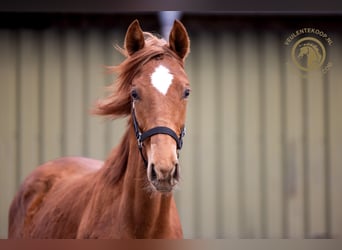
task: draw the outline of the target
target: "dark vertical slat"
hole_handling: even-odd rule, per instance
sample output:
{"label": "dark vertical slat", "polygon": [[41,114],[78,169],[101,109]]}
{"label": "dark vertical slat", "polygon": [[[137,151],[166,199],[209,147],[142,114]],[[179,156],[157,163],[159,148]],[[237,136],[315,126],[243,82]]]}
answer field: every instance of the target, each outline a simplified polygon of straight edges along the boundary
{"label": "dark vertical slat", "polygon": [[17,151],[17,132],[18,127],[16,110],[17,112],[17,73],[16,48],[16,32],[8,29],[0,29],[0,48],[1,52],[0,63],[0,125],[0,158],[1,162],[0,173],[0,188],[1,192],[0,199],[0,238],[7,238],[8,212],[11,203],[18,186],[16,182],[17,174],[17,168],[16,164],[18,159],[16,149]]}
{"label": "dark vertical slat", "polygon": [[[119,31],[120,30],[116,29],[111,30],[111,35],[107,41],[107,46],[110,61],[109,64],[111,66],[115,66],[120,64],[126,59],[113,45],[117,45],[123,48],[124,46],[124,34]],[[123,133],[127,127],[127,118],[121,118],[113,121],[108,119],[107,121],[109,128],[108,132],[109,132],[108,138],[110,139],[109,144],[109,150],[112,150],[120,141],[122,137]],[[108,75],[109,79],[108,85],[116,81],[117,74],[111,73]],[[108,95],[108,92],[104,94]]]}
{"label": "dark vertical slat", "polygon": [[[200,136],[201,140],[199,144],[200,152],[199,158],[201,162],[198,168],[200,171],[200,178],[201,184],[198,190],[201,194],[201,216],[202,220],[201,231],[201,237],[208,237],[213,238],[216,234],[216,212],[217,202],[216,197],[217,187],[216,174],[218,166],[216,157],[217,144],[215,140],[218,132],[216,129],[217,121],[217,113],[216,109],[217,102],[215,93],[217,93],[218,83],[216,77],[215,69],[216,63],[215,52],[213,44],[215,40],[212,32],[205,32],[200,35],[200,58],[199,60],[200,72],[207,72],[202,75],[198,83],[200,90],[199,98],[202,99],[198,107],[201,111],[200,120],[201,125]],[[208,183],[204,186],[202,183]]]}
{"label": "dark vertical slat", "polygon": [[65,99],[67,107],[65,111],[66,119],[66,131],[65,129],[66,137],[66,154],[70,156],[81,156],[83,153],[83,143],[84,128],[83,119],[85,115],[83,111],[84,109],[84,99],[83,94],[84,90],[83,76],[82,78],[84,68],[82,60],[83,59],[82,50],[82,35],[77,29],[69,29],[66,34],[66,62],[65,74],[66,73]]}
{"label": "dark vertical slat", "polygon": [[309,202],[308,197],[309,199],[309,183],[308,176],[309,172],[308,145],[308,128],[309,130],[308,117],[308,82],[306,78],[302,78],[301,86],[302,90],[302,109],[303,119],[302,121],[303,139],[303,189],[304,200],[303,202],[303,212],[304,218],[303,216],[304,231],[303,233],[305,238],[309,238],[310,226],[309,221],[310,215],[310,211],[308,206]]}
{"label": "dark vertical slat", "polygon": [[331,164],[329,154],[331,149],[330,144],[330,113],[329,115],[330,107],[329,100],[330,84],[329,73],[324,75],[323,96],[323,100],[324,130],[324,160],[325,170],[324,177],[325,181],[324,185],[325,193],[324,197],[325,203],[325,226],[326,238],[332,238],[331,225],[331,191],[330,186],[331,178],[330,180],[331,174]]}
{"label": "dark vertical slat", "polygon": [[280,56],[280,60],[279,67],[280,67],[279,71],[281,75],[281,81],[280,85],[281,91],[280,97],[281,109],[280,115],[281,125],[280,123],[281,137],[282,159],[281,158],[282,168],[282,177],[283,175],[281,186],[282,184],[283,215],[282,213],[282,227],[283,233],[282,238],[289,238],[288,212],[289,214],[288,208],[287,183],[286,185],[287,165],[289,164],[287,160],[288,158],[288,153],[286,143],[286,139],[289,135],[287,133],[288,129],[286,125],[288,124],[287,117],[288,110],[287,109],[287,101],[288,97],[286,85],[287,80],[286,73],[286,57],[285,55],[286,51],[282,44],[282,37],[280,34],[278,37],[278,49]]}
{"label": "dark vertical slat", "polygon": [[[330,127],[331,126],[330,121],[331,117],[330,116],[330,109],[331,109],[329,100],[330,84],[330,71],[323,75],[323,115],[324,119],[323,123],[324,133],[323,131],[324,137],[324,160],[323,160],[325,168],[324,177],[325,182],[324,185],[325,194],[324,192],[325,210],[325,215],[324,213],[325,221],[325,226],[326,238],[332,238],[331,217],[331,207],[332,203],[331,198],[331,190],[330,186],[331,182],[331,160],[329,156],[331,149],[331,143],[330,138],[331,134]],[[328,47],[326,51],[328,60],[331,60],[332,56],[330,47]]]}
{"label": "dark vertical slat", "polygon": [[237,90],[237,77],[238,79],[237,70],[238,70],[237,59],[238,55],[236,49],[237,44],[235,35],[228,31],[221,35],[222,38],[220,42],[221,52],[221,59],[219,63],[222,76],[221,77],[222,80],[220,88],[221,93],[217,97],[220,101],[221,108],[222,112],[219,116],[222,123],[221,127],[224,131],[221,131],[221,142],[220,146],[221,152],[220,158],[223,165],[218,181],[222,189],[221,192],[223,196],[218,206],[222,206],[222,216],[220,219],[223,229],[223,236],[230,238],[238,238],[239,236],[238,228],[239,224],[238,211],[238,176],[237,172],[239,171],[237,161],[237,131],[238,127],[237,122],[237,105],[238,101]]}
{"label": "dark vertical slat", "polygon": [[89,99],[89,77],[87,76],[89,71],[89,53],[87,50],[89,42],[88,32],[84,29],[83,29],[79,32],[81,32],[81,47],[82,55],[80,59],[80,63],[82,64],[82,71],[83,71],[81,76],[83,85],[82,94],[82,110],[83,114],[82,118],[83,122],[82,121],[83,130],[82,141],[83,139],[82,148],[82,155],[85,156],[89,156],[89,146],[88,148],[89,140],[88,134],[89,128],[89,116],[88,118],[89,113],[88,111],[89,109],[87,100]]}
{"label": "dark vertical slat", "polygon": [[305,217],[304,212],[304,185],[303,181],[304,167],[304,137],[305,131],[303,131],[304,116],[303,111],[303,90],[302,78],[300,74],[292,61],[290,54],[291,48],[284,47],[285,53],[287,55],[284,67],[286,74],[286,99],[287,108],[286,119],[287,123],[286,138],[286,164],[284,174],[285,190],[288,214],[288,238],[299,237],[304,237],[304,225],[303,218]]}
{"label": "dark vertical slat", "polygon": [[261,123],[261,142],[264,141],[264,146],[259,150],[263,155],[264,159],[260,165],[261,177],[260,183],[261,187],[262,209],[261,214],[265,214],[261,222],[261,230],[264,235],[260,236],[264,238],[282,238],[282,215],[283,211],[282,188],[282,163],[281,159],[283,154],[281,145],[282,139],[281,122],[281,113],[282,109],[281,102],[282,89],[281,82],[281,74],[280,69],[283,65],[278,42],[280,42],[277,35],[272,33],[267,32],[262,36],[263,58],[261,61],[263,70],[261,79],[265,83],[259,83],[264,87],[261,87],[260,106],[265,106],[260,108],[260,112],[264,114]]}
{"label": "dark vertical slat", "polygon": [[38,52],[39,53],[37,57],[38,57],[38,129],[39,133],[38,138],[38,160],[39,164],[42,164],[44,159],[44,152],[45,146],[43,142],[44,140],[44,118],[43,120],[44,109],[45,105],[43,96],[44,92],[44,85],[43,81],[44,81],[43,77],[44,65],[45,64],[44,59],[44,49],[43,32],[37,32],[37,39],[38,47],[40,48]]}
{"label": "dark vertical slat", "polygon": [[[116,66],[120,64],[125,58],[121,55],[119,51],[114,48],[115,44],[123,48],[123,40],[122,35],[116,28],[107,30],[104,34],[103,44],[104,52],[104,61],[105,59],[104,66]],[[121,119],[111,120],[108,119],[104,121],[105,123],[105,139],[104,137],[105,145],[105,156],[109,155],[111,151],[116,145],[119,141],[125,128],[126,124],[126,120]],[[117,75],[116,73],[105,72],[106,76],[105,77],[105,81],[104,86],[112,85],[116,81]],[[104,97],[109,95],[108,89],[103,88],[103,95]]]}
{"label": "dark vertical slat", "polygon": [[21,156],[21,137],[22,135],[20,127],[21,121],[21,97],[20,99],[21,93],[21,85],[22,77],[20,64],[22,52],[21,49],[21,41],[20,30],[16,30],[15,33],[15,44],[16,50],[15,48],[16,54],[15,53],[16,61],[16,74],[17,72],[16,81],[16,98],[17,102],[16,111],[16,123],[18,124],[16,128],[17,132],[16,133],[16,153],[17,157],[15,169],[16,169],[16,185],[18,188],[21,182],[21,170],[22,160],[20,156]]}
{"label": "dark vertical slat", "polygon": [[[196,167],[196,171],[194,171],[193,182],[193,190],[195,190],[194,197],[193,202],[194,200],[194,205],[195,209],[193,215],[193,220],[194,224],[193,226],[194,230],[193,234],[194,238],[199,238],[200,236],[201,220],[197,219],[201,217],[201,195],[198,191],[201,184],[200,181],[200,177],[199,168]],[[195,136],[193,142],[194,153],[195,151],[193,162],[193,166],[198,166],[201,164],[199,154],[200,154],[199,150],[200,136],[201,127],[200,118],[201,112],[198,108],[194,108],[194,122],[196,125],[196,127],[193,127],[193,132],[192,132]],[[199,59],[199,55],[195,52],[198,51],[198,42],[199,38],[198,34],[193,36],[192,47],[193,52],[192,56],[193,60],[192,62],[193,72],[200,72],[199,65],[198,66]],[[195,83],[192,88],[194,94],[192,95],[194,107],[199,107],[201,101],[198,97],[200,96],[200,89],[195,84],[200,81],[199,74],[195,73],[192,77]]]}
{"label": "dark vertical slat", "polygon": [[245,231],[246,220],[245,222],[246,216],[245,193],[245,177],[244,179],[245,172],[245,168],[244,159],[245,155],[244,153],[245,143],[245,139],[244,137],[245,133],[243,124],[245,123],[244,118],[244,109],[245,111],[244,102],[245,104],[243,89],[244,88],[243,83],[242,76],[243,72],[242,52],[241,44],[242,40],[242,34],[239,32],[237,35],[236,43],[237,53],[237,59],[238,71],[237,73],[238,77],[237,82],[238,86],[237,91],[238,99],[237,108],[238,110],[236,119],[238,126],[237,137],[238,146],[237,144],[238,152],[237,150],[238,156],[237,155],[238,169],[238,190],[237,190],[239,198],[238,202],[239,212],[238,217],[239,215],[239,234],[240,234],[239,238],[243,238],[245,234],[244,229]]}
{"label": "dark vertical slat", "polygon": [[330,166],[329,187],[330,193],[329,195],[331,204],[330,211],[331,215],[330,218],[331,234],[333,238],[342,239],[342,197],[341,193],[342,187],[342,156],[341,152],[342,138],[342,114],[341,110],[342,104],[342,86],[341,81],[342,77],[341,73],[342,57],[342,50],[341,46],[342,42],[342,35],[335,32],[332,36],[334,43],[331,49],[331,62],[333,63],[333,67],[329,71],[329,91],[328,95],[329,111],[329,150],[330,148],[329,156]]}
{"label": "dark vertical slat", "polygon": [[60,119],[61,126],[60,124],[61,130],[61,154],[62,156],[66,156],[66,113],[67,106],[66,99],[66,30],[60,30],[61,44],[60,43],[61,58],[60,56],[61,64],[61,103],[61,121]]}
{"label": "dark vertical slat", "polygon": [[43,153],[42,157],[44,161],[49,161],[61,156],[61,137],[62,131],[60,126],[61,122],[61,113],[62,115],[61,106],[61,68],[60,31],[51,28],[42,32],[43,42],[43,49],[42,47],[43,55],[42,86],[41,90],[42,94],[42,128],[41,132],[42,136],[42,143],[41,147],[43,147],[42,153]]}
{"label": "dark vertical slat", "polygon": [[258,67],[259,73],[259,79],[260,85],[259,92],[260,100],[259,98],[260,112],[260,132],[259,130],[260,138],[260,176],[259,174],[260,182],[260,189],[261,199],[260,206],[261,230],[260,234],[261,238],[266,238],[267,234],[267,191],[267,183],[266,154],[266,131],[268,131],[267,127],[266,118],[266,108],[267,104],[265,84],[265,75],[266,71],[265,66],[265,37],[260,35],[263,33],[258,33],[258,44],[257,44],[259,63]]}
{"label": "dark vertical slat", "polygon": [[[107,30],[103,32],[103,50],[105,62],[103,63],[107,66],[111,66],[111,59],[113,55],[112,53],[109,53],[110,49],[112,49],[113,48],[108,48],[108,42],[111,38],[110,32],[111,34],[112,30]],[[105,129],[105,138],[104,136],[105,150],[106,154],[110,154],[109,153],[112,147],[110,137],[110,122],[106,122]],[[108,75],[106,75],[104,86],[108,86],[110,84]],[[103,94],[103,95],[104,96],[106,93]]]}
{"label": "dark vertical slat", "polygon": [[242,44],[243,53],[242,54],[243,66],[242,79],[243,83],[244,115],[243,131],[244,135],[244,146],[243,150],[245,151],[244,163],[244,171],[243,175],[245,187],[245,199],[244,203],[246,212],[245,216],[244,237],[251,238],[259,238],[261,230],[260,205],[261,198],[260,189],[260,153],[259,138],[260,140],[259,129],[260,112],[259,101],[260,98],[259,93],[259,78],[258,73],[257,33],[248,30],[244,34]]}
{"label": "dark vertical slat", "polygon": [[223,35],[215,33],[213,41],[215,47],[214,56],[216,59],[215,64],[212,69],[215,69],[216,80],[215,93],[216,100],[215,98],[216,120],[216,127],[214,128],[216,132],[215,137],[217,148],[215,152],[215,162],[213,162],[213,166],[217,166],[215,179],[217,180],[216,189],[215,195],[216,195],[215,199],[217,204],[215,213],[216,215],[216,238],[224,238],[224,227],[223,225],[224,221],[222,220],[223,216],[223,203],[224,199],[222,190],[223,188],[223,181],[222,176],[223,168],[225,167],[220,156],[225,153],[222,146],[224,142],[222,140],[223,136],[221,134],[226,132],[223,126],[223,116],[224,108],[219,97],[221,92],[222,86],[220,85],[224,84],[222,77],[222,67],[220,63],[223,60],[220,58],[223,54],[221,50],[219,50],[223,48],[219,44],[221,36]]}
{"label": "dark vertical slat", "polygon": [[[199,191],[201,184],[201,169],[197,167],[194,177],[194,189],[196,193],[195,198],[195,204],[196,209],[194,214],[195,222],[194,228],[195,228],[194,236],[197,238],[202,238],[201,230],[202,224],[201,220],[197,219],[202,217],[201,216],[203,208],[201,205],[202,199],[203,198]],[[201,96],[201,89],[197,84],[196,93],[195,106],[197,107],[195,116],[196,124],[195,135],[196,133],[196,139],[194,142],[196,146],[195,166],[201,166],[200,156],[201,152],[200,151],[200,143],[202,143],[200,131],[202,131],[202,126],[200,117],[201,117],[202,112],[199,108],[201,105],[201,101],[199,97]],[[199,63],[200,59],[198,52],[195,57],[195,72],[200,72],[201,70]],[[201,37],[198,33],[195,39],[196,39],[196,44],[195,51],[200,51],[200,39]],[[195,80],[198,83],[200,79],[197,74]]]}
{"label": "dark vertical slat", "polygon": [[324,146],[324,85],[322,72],[318,71],[309,71],[310,74],[308,78],[308,122],[307,120],[308,128],[308,139],[307,143],[308,149],[308,202],[307,207],[309,211],[308,223],[309,225],[309,237],[312,238],[322,237],[326,234],[325,229],[324,217],[325,213],[324,194],[325,196],[325,185]]}
{"label": "dark vertical slat", "polygon": [[20,157],[22,157],[21,174],[21,182],[38,164],[38,153],[39,149],[38,142],[38,137],[39,133],[38,128],[38,108],[39,102],[38,104],[39,95],[38,97],[39,67],[38,56],[40,48],[38,48],[37,42],[37,31],[26,29],[21,31],[21,49],[20,74],[22,74],[20,85],[21,90],[20,92],[21,104],[20,109],[21,121],[19,125],[21,132],[21,153]]}
{"label": "dark vertical slat", "polygon": [[85,111],[87,126],[86,130],[87,140],[87,156],[93,158],[104,160],[107,156],[108,152],[106,150],[105,135],[107,123],[103,118],[92,114],[92,110],[97,100],[104,95],[105,73],[105,68],[106,62],[104,50],[104,34],[101,30],[91,29],[87,31],[87,42],[86,46],[87,56],[87,63],[85,75],[87,84],[87,89]]}

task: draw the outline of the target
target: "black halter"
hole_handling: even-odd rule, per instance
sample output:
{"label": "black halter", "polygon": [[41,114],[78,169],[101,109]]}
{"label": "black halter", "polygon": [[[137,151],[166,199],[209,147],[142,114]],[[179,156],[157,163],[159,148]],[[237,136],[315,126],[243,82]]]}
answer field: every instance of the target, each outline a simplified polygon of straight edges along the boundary
{"label": "black halter", "polygon": [[132,116],[133,124],[137,141],[138,142],[138,146],[142,159],[147,167],[148,163],[144,156],[142,151],[143,145],[143,141],[152,136],[158,134],[165,134],[170,136],[176,141],[177,147],[177,157],[179,157],[178,150],[182,149],[183,143],[183,138],[185,135],[185,131],[186,131],[185,127],[182,128],[179,136],[171,129],[167,127],[162,126],[158,126],[148,130],[144,132],[140,132],[139,125],[135,115],[134,100],[132,103]]}

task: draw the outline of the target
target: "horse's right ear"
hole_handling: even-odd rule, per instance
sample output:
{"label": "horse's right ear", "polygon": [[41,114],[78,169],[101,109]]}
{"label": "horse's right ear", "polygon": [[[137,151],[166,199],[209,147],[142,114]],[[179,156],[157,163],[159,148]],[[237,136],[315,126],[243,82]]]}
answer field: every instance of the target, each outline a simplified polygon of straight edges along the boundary
{"label": "horse's right ear", "polygon": [[190,42],[188,34],[185,28],[181,22],[177,20],[175,20],[169,36],[169,45],[171,49],[172,50],[182,59],[184,60],[188,54],[190,50]]}
{"label": "horse's right ear", "polygon": [[131,55],[143,48],[145,44],[143,32],[139,24],[138,20],[136,20],[132,22],[128,28],[125,38],[125,48],[128,53],[128,55]]}

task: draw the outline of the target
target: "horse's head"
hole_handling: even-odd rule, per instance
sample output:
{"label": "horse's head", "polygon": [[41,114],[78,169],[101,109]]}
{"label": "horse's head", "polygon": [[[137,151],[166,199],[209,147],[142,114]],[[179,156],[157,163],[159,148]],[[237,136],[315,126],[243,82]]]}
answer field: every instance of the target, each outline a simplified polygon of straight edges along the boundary
{"label": "horse's head", "polygon": [[129,27],[125,39],[125,48],[128,54],[131,59],[144,57],[144,54],[152,53],[141,63],[133,77],[130,88],[130,94],[132,106],[132,118],[138,141],[140,135],[140,142],[142,157],[147,168],[147,176],[149,181],[154,189],[161,192],[170,192],[179,181],[180,175],[178,157],[178,151],[181,147],[181,137],[184,130],[187,100],[190,92],[189,81],[183,67],[184,60],[189,51],[189,40],[188,35],[184,27],[179,21],[175,21],[169,37],[169,43],[143,32],[140,27],[138,21],[134,21]]}

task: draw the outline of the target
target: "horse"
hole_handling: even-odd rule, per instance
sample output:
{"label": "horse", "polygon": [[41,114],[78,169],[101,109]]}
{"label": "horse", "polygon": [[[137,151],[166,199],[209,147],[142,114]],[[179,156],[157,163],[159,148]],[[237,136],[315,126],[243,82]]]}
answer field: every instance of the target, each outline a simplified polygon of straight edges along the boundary
{"label": "horse", "polygon": [[83,157],[63,157],[45,163],[36,168],[22,183],[10,206],[9,215],[8,238],[16,238],[113,239],[158,238],[174,239],[183,237],[182,228],[174,197],[174,191],[180,181],[179,152],[182,146],[185,132],[185,124],[187,100],[190,93],[190,85],[184,66],[186,58],[190,50],[190,40],[187,32],[181,21],[175,20],[167,41],[150,33],[142,31],[139,21],[135,20],[129,26],[126,32],[123,48],[117,47],[126,57],[119,65],[109,67],[111,72],[117,73],[116,81],[112,85],[107,96],[96,101],[92,109],[93,114],[115,119],[127,117],[127,126],[121,141],[110,153],[105,162]]}

